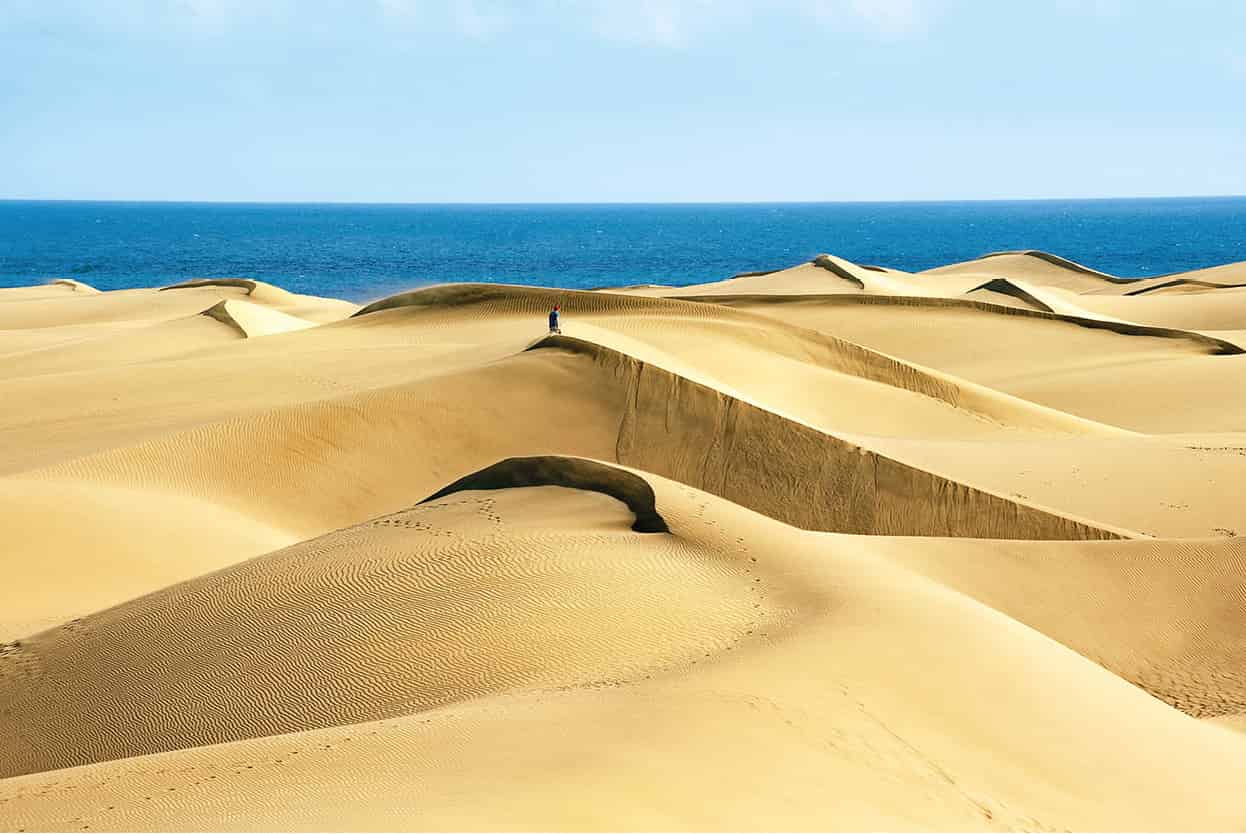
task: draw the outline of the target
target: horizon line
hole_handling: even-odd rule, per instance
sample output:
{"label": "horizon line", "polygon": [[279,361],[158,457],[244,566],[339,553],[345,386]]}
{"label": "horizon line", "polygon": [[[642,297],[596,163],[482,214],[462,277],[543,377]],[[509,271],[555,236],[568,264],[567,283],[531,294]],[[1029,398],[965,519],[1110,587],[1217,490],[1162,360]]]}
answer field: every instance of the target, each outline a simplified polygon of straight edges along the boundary
{"label": "horizon line", "polygon": [[624,201],[399,201],[309,200],[255,200],[131,199],[0,197],[0,203],[32,203],[210,205],[257,205],[280,206],[317,205],[351,206],[462,207],[490,206],[505,207],[532,206],[724,206],[769,205],[871,205],[896,204],[1002,203],[1067,202],[1098,202],[1140,200],[1245,199],[1246,194],[1183,194],[1174,195],[1099,196],[1095,197],[1011,197],[841,200],[680,200],[658,201],[629,200]]}

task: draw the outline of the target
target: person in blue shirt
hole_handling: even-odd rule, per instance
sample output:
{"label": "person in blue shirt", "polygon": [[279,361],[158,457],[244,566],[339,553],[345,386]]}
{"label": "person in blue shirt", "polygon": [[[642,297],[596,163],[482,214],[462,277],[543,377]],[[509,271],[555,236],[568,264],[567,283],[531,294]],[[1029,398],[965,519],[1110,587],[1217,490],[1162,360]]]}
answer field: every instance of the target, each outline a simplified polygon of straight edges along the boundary
{"label": "person in blue shirt", "polygon": [[549,314],[549,332],[554,333],[561,334],[560,323],[560,307],[556,304]]}

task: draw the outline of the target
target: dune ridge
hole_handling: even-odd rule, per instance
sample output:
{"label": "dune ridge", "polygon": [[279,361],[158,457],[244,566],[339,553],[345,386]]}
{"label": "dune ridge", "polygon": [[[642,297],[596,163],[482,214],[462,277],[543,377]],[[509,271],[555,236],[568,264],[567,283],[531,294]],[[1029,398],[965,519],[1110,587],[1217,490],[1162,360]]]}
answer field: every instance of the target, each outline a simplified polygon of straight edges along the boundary
{"label": "dune ridge", "polygon": [[656,508],[653,490],[644,479],[620,469],[589,460],[577,460],[553,456],[508,459],[461,478],[420,502],[424,505],[457,492],[504,489],[538,486],[557,486],[598,492],[623,502],[635,516],[631,530],[644,533],[667,533],[670,529]]}
{"label": "dune ridge", "polygon": [[209,287],[226,287],[243,289],[247,295],[253,295],[257,293],[264,295],[288,295],[287,291],[273,285],[251,279],[222,277],[224,278],[208,278],[192,279],[158,288],[162,292],[181,289]]}
{"label": "dune ridge", "polygon": [[1159,283],[1149,283],[1143,287],[1125,292],[1125,296],[1134,296],[1152,292],[1161,292],[1165,290],[1177,288],[1191,288],[1211,290],[1218,289],[1232,289],[1246,287],[1246,283],[1217,283],[1208,281],[1186,278],[1188,279],[1176,279]]}
{"label": "dune ridge", "polygon": [[[946,479],[735,398],[628,355],[566,336],[550,336],[533,345],[531,350],[565,350],[585,355],[619,381],[629,405],[619,429],[616,454],[618,462],[684,482],[794,525],[808,529],[891,535],[928,535],[1042,539],[1135,537],[1138,533],[1073,518]],[[747,437],[775,438],[768,446],[770,458],[739,454]],[[796,481],[805,500],[782,488],[758,489],[758,485],[778,485]],[[651,436],[666,436],[667,442],[656,446],[648,441]],[[678,404],[679,418],[670,419],[670,404]]]}
{"label": "dune ridge", "polygon": [[975,260],[981,261],[1009,256],[1020,256],[1037,259],[1067,270],[1102,279],[1114,284],[1125,283],[1133,279],[1123,278],[1106,273],[1053,254],[1039,250],[1006,250],[984,254]]}
{"label": "dune ridge", "polygon": [[223,300],[204,311],[203,315],[221,322],[234,329],[245,338],[251,338],[313,327],[313,323],[282,312],[239,300]]}
{"label": "dune ridge", "polygon": [[865,281],[857,275],[846,262],[826,254],[820,254],[813,259],[812,264],[822,268],[862,289],[866,288]]}
{"label": "dune ridge", "polygon": [[50,285],[70,287],[74,291],[92,295],[99,294],[100,291],[90,285],[75,279],[61,278],[56,278],[48,282]]}

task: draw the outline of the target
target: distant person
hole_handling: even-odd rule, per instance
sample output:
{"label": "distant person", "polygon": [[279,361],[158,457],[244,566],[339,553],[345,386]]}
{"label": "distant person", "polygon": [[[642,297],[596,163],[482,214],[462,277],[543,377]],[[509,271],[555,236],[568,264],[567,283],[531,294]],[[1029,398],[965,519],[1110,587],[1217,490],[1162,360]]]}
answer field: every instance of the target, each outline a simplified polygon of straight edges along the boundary
{"label": "distant person", "polygon": [[560,307],[556,304],[549,314],[549,332],[552,333],[561,334],[560,323]]}

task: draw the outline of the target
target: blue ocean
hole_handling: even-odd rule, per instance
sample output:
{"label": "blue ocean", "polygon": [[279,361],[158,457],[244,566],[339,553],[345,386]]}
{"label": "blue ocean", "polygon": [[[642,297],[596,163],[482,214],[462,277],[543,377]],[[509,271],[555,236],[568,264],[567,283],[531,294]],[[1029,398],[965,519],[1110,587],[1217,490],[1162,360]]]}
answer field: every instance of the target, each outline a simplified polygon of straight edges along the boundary
{"label": "blue ocean", "polygon": [[786,267],[827,251],[860,263],[920,270],[1005,249],[1043,249],[1113,274],[1139,278],[1246,259],[1246,197],[1053,201],[775,204],[449,205],[248,204],[0,201],[0,287],[30,284],[70,276],[102,289],[160,285],[195,277],[252,277],[299,292],[366,301],[406,288],[451,281],[488,281],[584,288],[644,283],[687,284],[729,277],[738,272]]}

